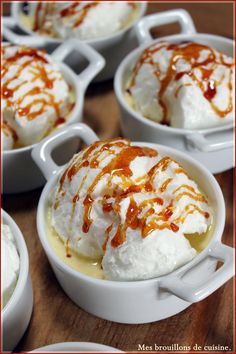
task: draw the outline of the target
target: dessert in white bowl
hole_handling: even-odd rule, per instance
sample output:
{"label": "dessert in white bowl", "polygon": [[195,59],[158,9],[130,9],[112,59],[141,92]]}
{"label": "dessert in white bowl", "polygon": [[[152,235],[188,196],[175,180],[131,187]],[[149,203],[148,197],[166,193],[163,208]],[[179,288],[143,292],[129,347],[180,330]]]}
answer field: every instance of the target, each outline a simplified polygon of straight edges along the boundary
{"label": "dessert in white bowl", "polygon": [[11,228],[5,224],[1,224],[1,275],[2,279],[1,283],[1,287],[2,307],[4,308],[9,301],[13,293],[16,286],[19,274],[20,268],[20,261],[14,237]]}
{"label": "dessert in white bowl", "polygon": [[[234,64],[231,58],[234,56],[234,42],[230,39],[210,34],[196,33],[191,16],[181,8],[149,15],[140,20],[135,29],[137,38],[139,39],[140,47],[132,51],[120,64],[115,75],[114,88],[121,111],[121,126],[124,137],[130,138],[135,141],[146,141],[166,145],[185,152],[202,163],[213,173],[222,172],[234,166],[233,156],[234,138],[234,86],[231,82],[231,77],[234,70]],[[153,40],[150,32],[151,28],[172,23],[177,21],[181,29],[181,33]],[[137,77],[134,71],[135,66],[139,77],[139,82],[136,82]],[[145,63],[137,64],[142,56]],[[178,64],[170,65],[173,58]],[[157,70],[160,59],[161,71]],[[134,93],[139,100],[135,102]],[[154,53],[150,52],[148,48],[152,48]],[[162,50],[156,50],[163,45]],[[157,61],[154,66],[155,56]],[[165,50],[169,45],[169,50]]]}
{"label": "dessert in white bowl", "polygon": [[[28,191],[42,186],[46,181],[30,156],[32,148],[41,139],[66,125],[80,121],[82,116],[85,92],[92,79],[101,71],[105,64],[104,58],[92,48],[76,39],[66,41],[57,47],[50,55],[40,50],[24,46],[15,46],[6,44],[11,60],[5,59],[6,67],[2,67],[2,98],[5,94],[2,124],[3,146],[7,149],[3,151],[2,186],[3,193],[16,193]],[[78,147],[78,142],[74,140],[65,142],[64,146],[55,152],[62,164],[73,156]],[[87,66],[77,75],[65,62],[66,58],[73,52],[87,59]],[[7,70],[12,67],[9,81],[7,77]],[[25,93],[19,98],[22,88]],[[16,50],[16,55],[12,55],[12,50]],[[16,59],[17,64],[11,65]],[[13,71],[19,76],[14,77]],[[5,45],[3,43],[3,52]]]}
{"label": "dessert in white bowl", "polygon": [[[136,47],[138,43],[134,31],[134,27],[140,19],[145,13],[147,6],[147,2],[143,1],[139,3],[117,2],[76,2],[52,2],[32,2],[16,2],[11,4],[11,14],[10,18],[3,17],[3,32],[4,36],[9,42],[17,44],[26,44],[30,46],[41,48],[42,47],[46,48],[49,53],[54,50],[56,45],[65,42],[69,37],[79,39],[89,44],[101,54],[109,64],[105,66],[101,73],[96,77],[95,81],[102,81],[112,78],[121,60],[131,49]],[[40,19],[44,11],[50,8],[53,8],[53,15],[45,16],[45,20],[49,18],[47,22],[48,29],[43,33],[38,29],[38,25],[42,24],[40,20],[36,27],[36,32],[34,29],[35,16]],[[77,73],[78,67],[78,56],[72,53],[67,62]],[[16,26],[22,30],[22,33],[16,33]],[[79,58],[79,61],[83,66],[84,62]],[[59,38],[60,35],[68,37],[63,38]],[[41,21],[44,22],[44,16]],[[61,10],[63,16],[60,15]]]}
{"label": "dessert in white bowl", "polygon": [[130,102],[131,106],[145,117],[158,123],[168,125],[172,127],[192,130],[210,128],[224,125],[228,123],[232,123],[234,119],[234,109],[235,105],[234,100],[234,83],[235,67],[234,60],[220,51],[214,49],[207,45],[191,41],[185,41],[178,43],[172,43],[165,41],[159,41],[146,48],[139,56],[135,64],[126,88],[128,102]]}
{"label": "dessert in white bowl", "polygon": [[137,3],[121,2],[105,2],[89,1],[82,2],[75,1],[71,2],[47,2],[29,3],[24,8],[24,12],[21,13],[21,21],[31,30],[39,34],[61,39],[72,38],[77,38],[83,40],[95,39],[109,36],[125,28],[137,18],[139,13],[139,6]]}
{"label": "dessert in white bowl", "polygon": [[1,77],[1,82],[2,116],[3,122],[2,127],[3,149],[8,150],[31,145],[39,141],[47,135],[53,130],[65,122],[74,105],[74,99],[71,93],[71,89],[61,73],[57,64],[44,51],[27,47],[8,44],[1,47],[2,58]]}
{"label": "dessert in white bowl", "polygon": [[[131,145],[130,141],[119,138],[114,140],[96,142],[72,158],[57,184],[52,201],[52,207],[50,211],[49,222],[54,230],[54,238],[60,238],[65,245],[64,250],[64,257],[73,258],[76,254],[82,256],[78,264],[78,271],[84,271],[88,274],[111,280],[123,281],[149,279],[169,273],[191,260],[197,255],[197,251],[191,245],[191,233],[195,239],[198,233],[201,241],[201,235],[207,239],[207,234],[212,223],[213,213],[207,199],[196,184],[189,176],[186,170],[171,158],[160,154],[155,149]],[[51,244],[56,245],[56,241],[50,235]],[[72,266],[77,266],[73,259]]]}
{"label": "dessert in white bowl", "polygon": [[[72,301],[85,310],[99,317],[122,323],[145,323],[160,320],[174,315],[189,306],[193,302],[200,301],[211,294],[233,276],[234,272],[233,262],[234,252],[232,248],[221,243],[225,219],[224,200],[220,188],[215,179],[207,169],[183,152],[165,146],[143,142],[130,143],[119,138],[110,142],[120,146],[109,147],[103,142],[96,142],[98,138],[89,127],[83,124],[75,124],[69,127],[65,127],[58,133],[38,144],[32,151],[32,157],[48,181],[41,195],[37,212],[37,227],[39,238],[59,283]],[[194,258],[169,274],[149,279],[127,281],[104,279],[104,270],[100,269],[100,275],[95,276],[92,267],[98,270],[99,260],[96,265],[90,263],[94,260],[90,259],[89,270],[83,259],[83,270],[81,263],[73,264],[65,260],[82,259],[69,245],[70,240],[63,240],[52,228],[53,209],[59,209],[60,201],[64,219],[70,229],[74,209],[81,223],[77,226],[75,219],[73,225],[84,232],[72,240],[77,247],[83,245],[83,252],[88,249],[96,252],[102,249],[106,251],[114,237],[108,228],[109,238],[104,240],[104,232],[100,233],[101,237],[92,238],[91,230],[96,226],[97,236],[105,227],[105,223],[110,219],[121,221],[117,226],[126,226],[124,220],[120,220],[118,192],[121,192],[120,197],[129,200],[129,195],[122,195],[122,189],[131,187],[133,178],[138,178],[138,173],[132,177],[132,153],[134,159],[138,150],[139,163],[142,167],[146,165],[147,170],[153,169],[154,159],[169,157],[168,161],[177,160],[178,169],[175,173],[187,171],[190,179],[185,180],[188,188],[177,191],[179,201],[186,202],[187,193],[194,195],[193,204],[202,206],[204,219],[202,225],[212,225],[206,234],[190,234],[188,238],[191,248],[195,248],[198,253]],[[75,164],[62,167],[57,165],[51,153],[53,148],[60,145],[64,140],[72,136],[80,137],[89,147],[74,158]],[[155,220],[154,229],[165,224],[169,226],[167,230],[179,232],[176,226],[183,226],[182,220],[175,221],[171,227],[171,210],[162,216],[167,220]],[[127,223],[131,226],[131,232],[135,231],[137,210],[130,207],[131,215]],[[143,244],[150,237],[140,238],[138,232],[133,232],[134,237]],[[140,169],[140,180],[136,183],[140,188],[143,182],[141,175],[148,175]],[[76,195],[82,183],[84,183],[84,194]],[[83,173],[83,181],[78,178],[80,168],[85,169]],[[219,259],[223,262],[223,266],[216,270],[216,264]],[[113,194],[113,202],[106,197],[109,191]],[[139,194],[138,189],[131,190],[130,196]],[[167,160],[162,172],[169,171]],[[131,153],[129,159],[124,151],[126,147]],[[98,152],[103,149],[102,155],[96,156],[95,146]],[[112,251],[122,248],[126,241]],[[196,194],[187,189],[194,187]],[[81,167],[82,157],[87,157]],[[87,174],[90,164],[92,173]],[[196,181],[200,187],[195,186],[192,181]],[[147,193],[150,187],[147,182],[146,189]],[[101,222],[96,222],[97,214]],[[104,191],[104,183],[107,179],[107,184]],[[58,205],[57,190],[60,196]],[[161,208],[161,203],[158,198],[159,202],[157,207]],[[108,171],[114,172],[108,177]],[[92,212],[95,206],[95,218]],[[91,181],[86,180],[90,174]],[[126,269],[132,270],[128,264]],[[105,158],[106,152],[110,157]],[[158,240],[158,231],[155,236]],[[62,184],[64,191],[60,190]],[[98,197],[93,193],[99,193]],[[86,198],[87,193],[91,196]],[[202,235],[204,241],[200,240]],[[172,162],[169,167],[173,167]],[[87,186],[91,182],[92,186]]]}

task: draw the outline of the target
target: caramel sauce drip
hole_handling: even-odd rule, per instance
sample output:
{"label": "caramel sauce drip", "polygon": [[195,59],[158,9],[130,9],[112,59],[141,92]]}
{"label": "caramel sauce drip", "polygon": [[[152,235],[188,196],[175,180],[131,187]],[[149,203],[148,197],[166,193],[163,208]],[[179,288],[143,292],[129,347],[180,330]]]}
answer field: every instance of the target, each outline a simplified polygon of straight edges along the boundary
{"label": "caramel sauce drip", "polygon": [[[136,157],[155,157],[159,154],[153,149],[131,145],[129,141],[120,138],[105,142],[99,141],[93,144],[83,151],[78,158],[74,158],[60,179],[58,191],[54,208],[58,207],[58,201],[64,190],[63,188],[66,178],[70,181],[83,167],[88,168],[81,181],[78,189],[72,200],[73,204],[73,208],[72,215],[74,215],[75,205],[80,199],[80,192],[84,183],[88,176],[89,169],[100,167],[100,170],[87,190],[87,194],[83,198],[83,202],[84,212],[82,229],[84,233],[88,233],[93,221],[90,214],[93,206],[94,200],[93,194],[98,184],[105,175],[107,176],[107,189],[100,202],[104,213],[113,213],[120,219],[120,207],[122,201],[129,196],[129,203],[124,222],[119,222],[115,233],[111,240],[111,247],[119,247],[126,239],[126,232],[129,227],[134,230],[140,229],[142,237],[144,238],[154,231],[167,229],[177,233],[179,229],[178,222],[184,222],[187,213],[193,212],[191,208],[185,210],[185,215],[173,220],[174,207],[171,202],[157,213],[154,207],[158,205],[163,206],[165,201],[159,196],[151,196],[138,204],[135,199],[135,195],[144,192],[151,192],[156,194],[158,190],[153,185],[153,179],[156,173],[164,172],[173,161],[170,157],[164,157],[156,164],[152,167],[148,173],[143,176],[137,178],[138,184],[132,178],[132,171],[130,166]],[[188,195],[192,200],[201,201],[207,203],[206,198],[201,194],[196,192],[193,187],[184,184],[174,190],[175,199],[178,200],[184,195]],[[105,250],[111,232],[113,228],[113,224],[106,228],[103,250]],[[164,193],[168,185],[172,182],[173,178],[167,178],[159,188],[159,193]],[[110,155],[112,155],[110,162],[101,169],[100,165],[101,161]],[[113,188],[111,183],[114,176],[118,176],[121,182]],[[185,170],[181,167],[175,169],[176,173],[184,173]],[[207,218],[209,214],[196,207],[196,209]],[[118,151],[113,148],[121,148]],[[100,154],[104,153],[104,157]]]}
{"label": "caramel sauce drip", "polygon": [[96,7],[99,3],[100,2],[92,2],[94,3],[87,4],[82,8],[80,16],[76,22],[75,22],[73,27],[76,28],[78,28],[83,22],[88,13],[92,8]]}
{"label": "caramel sauce drip", "polygon": [[167,157],[162,158],[156,165],[154,165],[148,173],[151,183],[152,182],[154,177],[157,172],[164,172],[169,167],[170,163],[174,161],[174,160],[167,156]]}
{"label": "caramel sauce drip", "polygon": [[159,188],[159,190],[163,193],[165,191],[169,184],[173,179],[174,178],[168,178]]}
{"label": "caramel sauce drip", "polygon": [[71,256],[69,246],[69,238],[66,242],[66,257],[70,258]]}
{"label": "caramel sauce drip", "polygon": [[189,190],[180,193],[175,196],[175,197],[178,202],[183,196],[187,196],[194,200],[202,202],[207,203],[207,201],[205,197],[200,193],[196,193],[195,189],[188,185],[184,184],[179,187],[173,192],[174,194],[178,191],[183,188]]}
{"label": "caramel sauce drip", "polygon": [[80,10],[78,7],[81,3],[82,4],[84,3],[82,2],[75,1],[69,6],[62,10],[61,9],[60,15],[62,18],[67,17],[71,17],[76,15],[77,14],[79,15],[78,19],[75,22],[73,26],[75,28],[79,27],[83,22],[90,10],[96,7],[99,3],[94,1],[84,5]]}
{"label": "caramel sauce drip", "polygon": [[[168,109],[164,99],[164,95],[171,82],[180,80],[185,75],[189,75],[202,92],[203,96],[207,99],[215,113],[220,117],[223,118],[233,109],[232,96],[232,87],[231,83],[233,71],[232,69],[235,64],[229,64],[224,61],[223,53],[220,53],[220,59],[216,58],[214,50],[207,46],[201,44],[189,42],[191,43],[179,44],[162,44],[157,47],[153,46],[149,47],[143,52],[134,69],[130,86],[127,91],[134,86],[137,75],[142,65],[146,63],[152,65],[155,69],[154,73],[160,83],[160,89],[158,95],[158,101],[163,111],[162,124],[169,124]],[[222,65],[230,69],[229,80],[228,84],[229,94],[228,106],[225,110],[221,110],[213,103],[213,99],[217,93],[217,86],[220,84],[210,78],[215,69],[218,65]],[[169,61],[169,65],[165,77],[160,79],[160,74],[159,63],[154,61],[152,56],[164,48],[168,51],[172,50],[173,52]],[[181,58],[191,66],[190,71],[176,72],[176,64]],[[206,59],[200,62],[199,61],[202,50],[207,50],[209,53]],[[201,79],[198,79],[194,72],[194,68],[201,71]],[[181,87],[192,85],[190,84],[184,84],[177,88],[175,95],[176,98]],[[204,81],[207,84],[205,89]]]}
{"label": "caramel sauce drip", "polygon": [[112,239],[111,242],[111,246],[114,248],[116,248],[123,244],[126,241],[126,237],[124,232],[122,228],[120,227],[122,226],[118,226],[118,227],[117,231],[115,235]]}
{"label": "caramel sauce drip", "polygon": [[56,121],[54,125],[55,126],[57,126],[65,123],[66,119],[65,121],[65,118],[61,117],[59,117]]}
{"label": "caramel sauce drip", "polygon": [[69,6],[64,9],[60,12],[61,17],[66,17],[73,16],[77,11],[77,6],[81,3],[76,1],[74,2]]}
{"label": "caramel sauce drip", "polygon": [[90,217],[91,208],[92,208],[93,201],[92,197],[88,194],[87,195],[85,198],[83,203],[84,207],[84,218],[83,225],[82,229],[84,233],[87,233],[89,230],[90,226],[92,223],[92,221]]}
{"label": "caramel sauce drip", "polygon": [[105,240],[103,244],[102,248],[104,252],[106,251],[107,243],[109,239],[109,235],[112,229],[113,225],[112,223],[110,226],[108,226],[105,232]]}
{"label": "caramel sauce drip", "polygon": [[[29,121],[33,120],[46,111],[47,107],[53,107],[58,118],[55,123],[55,127],[65,121],[64,117],[60,117],[60,106],[61,102],[56,101],[54,95],[48,91],[53,88],[54,80],[50,79],[44,65],[49,63],[43,52],[32,48],[20,47],[13,56],[3,60],[2,67],[3,71],[2,80],[6,75],[6,78],[12,65],[17,64],[17,60],[27,56],[27,60],[18,67],[14,77],[6,80],[1,88],[1,97],[6,100],[7,107],[14,105],[19,116],[26,117]],[[15,80],[22,77],[23,70],[30,65],[32,65],[31,73],[34,75],[30,82],[34,82],[39,79],[43,84],[42,88],[37,86],[29,90],[18,99],[14,99],[14,94],[20,87],[28,82],[24,80],[13,88],[9,88],[10,84]],[[26,105],[24,105],[24,99],[27,97],[33,97],[32,101]],[[38,104],[39,106],[38,111],[32,111],[32,107]],[[3,56],[5,51],[5,46],[2,49]],[[40,93],[45,97],[39,98]]]}
{"label": "caramel sauce drip", "polygon": [[[43,8],[43,3],[42,1],[38,1],[35,12],[34,16],[34,20],[33,31],[38,31],[42,28],[44,27],[47,16],[50,12],[50,8],[51,10],[54,4],[51,4],[47,2],[44,2],[44,6]],[[41,11],[41,15],[40,13]]]}
{"label": "caramel sauce drip", "polygon": [[42,3],[43,2],[39,1],[36,6],[35,16],[34,21],[33,31],[38,31],[40,28],[40,15],[39,17],[40,12],[42,9]]}
{"label": "caramel sauce drip", "polygon": [[208,219],[210,216],[210,214],[209,213],[202,210],[200,208],[193,204],[189,204],[185,207],[184,214],[174,220],[178,223],[182,223],[184,222],[188,215],[192,214],[196,211],[203,215],[204,217],[204,218]]}

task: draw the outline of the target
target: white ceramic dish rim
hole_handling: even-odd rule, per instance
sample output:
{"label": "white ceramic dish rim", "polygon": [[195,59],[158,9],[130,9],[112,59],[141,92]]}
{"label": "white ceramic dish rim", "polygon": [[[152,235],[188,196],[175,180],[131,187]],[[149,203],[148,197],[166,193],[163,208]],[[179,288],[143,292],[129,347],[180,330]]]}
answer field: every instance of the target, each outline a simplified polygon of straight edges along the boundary
{"label": "white ceramic dish rim", "polygon": [[23,292],[27,282],[29,271],[29,258],[27,249],[25,241],[22,233],[17,225],[10,215],[6,213],[2,208],[1,210],[2,218],[2,222],[10,227],[16,242],[17,249],[20,259],[20,269],[18,278],[16,286],[11,297],[2,311],[3,323],[9,315],[13,312]]}
{"label": "white ceramic dish rim", "polygon": [[[189,270],[196,266],[205,258],[210,255],[209,252],[211,249],[217,242],[221,244],[221,239],[225,222],[225,208],[224,199],[220,188],[214,177],[205,167],[185,153],[169,147],[161,145],[150,143],[133,142],[133,144],[152,147],[157,150],[162,151],[164,150],[166,154],[171,156],[173,154],[183,158],[188,163],[201,170],[205,176],[206,176],[214,187],[216,196],[217,207],[221,216],[219,219],[214,220],[214,231],[213,236],[208,246],[197,256],[190,262],[172,272],[163,276],[145,280],[133,281],[128,282],[107,280],[93,278],[75,270],[63,262],[56,254],[49,243],[46,230],[44,229],[46,211],[45,210],[45,205],[46,203],[48,208],[48,197],[51,193],[52,189],[61,173],[64,167],[60,167],[56,170],[52,170],[51,177],[47,174],[45,176],[48,180],[41,194],[38,206],[37,215],[37,227],[40,240],[47,255],[49,254],[59,269],[68,273],[74,276],[78,279],[83,279],[90,283],[102,285],[110,285],[114,287],[120,287],[121,285],[126,288],[133,287],[139,287],[146,283],[147,284],[154,283],[170,276],[175,276],[186,273]],[[40,146],[36,146],[38,147],[33,151],[32,156],[37,164],[35,156],[40,152]],[[73,129],[78,126],[84,126],[88,129],[84,124],[75,124],[70,127],[70,134],[73,134]],[[40,153],[41,159],[45,160],[45,151]],[[42,146],[46,142],[42,141],[40,145]],[[59,142],[62,143],[63,139]],[[88,143],[92,142],[84,141]],[[36,153],[36,149],[39,151]]]}
{"label": "white ceramic dish rim", "polygon": [[129,114],[133,116],[138,120],[146,124],[155,129],[165,132],[173,133],[177,135],[185,136],[187,134],[200,133],[204,134],[208,134],[225,131],[225,130],[232,129],[234,125],[233,123],[228,123],[222,126],[202,129],[198,129],[194,130],[177,128],[163,125],[157,122],[151,120],[145,117],[137,111],[131,108],[127,102],[125,98],[125,94],[123,85],[124,83],[123,77],[124,73],[127,68],[131,68],[136,59],[141,52],[150,46],[165,40],[173,42],[173,41],[177,41],[177,42],[188,39],[193,40],[198,39],[215,40],[215,39],[223,41],[233,46],[233,41],[227,38],[220,36],[201,33],[194,33],[190,34],[179,34],[162,37],[140,46],[127,55],[120,64],[115,75],[114,82],[114,86],[115,92],[120,104],[125,107]]}
{"label": "white ceramic dish rim", "polygon": [[[141,1],[143,2],[138,2],[139,6],[140,6],[139,13],[135,19],[129,24],[120,30],[111,35],[100,37],[96,39],[92,39],[84,40],[82,41],[84,42],[91,45],[103,43],[109,40],[118,38],[118,37],[131,29],[140,19],[145,13],[147,8],[147,2],[145,1]],[[13,2],[11,8],[11,16],[14,20],[16,25],[18,25],[20,29],[24,31],[30,36],[41,38],[45,39],[45,43],[50,43],[48,42],[56,43],[60,43],[65,39],[59,39],[47,36],[38,35],[38,34],[31,30],[30,30],[24,26],[20,20],[19,15],[21,11],[20,12],[20,7],[21,3],[19,2]]]}
{"label": "white ceramic dish rim", "polygon": [[[78,119],[81,120],[80,111],[82,110],[84,101],[85,93],[87,87],[92,80],[102,69],[105,65],[105,59],[98,53],[94,49],[87,45],[76,39],[71,39],[63,43],[50,54],[46,54],[46,56],[52,59],[58,65],[61,72],[63,76],[69,76],[69,81],[64,78],[66,82],[71,81],[73,86],[73,90],[75,93],[75,104],[71,111],[68,114],[68,118],[64,124],[60,127],[56,128],[55,131],[60,129],[66,125],[70,124],[75,123]],[[77,50],[81,54],[88,59],[89,63],[87,67],[79,74],[77,75],[68,65],[63,62],[72,50]],[[30,145],[10,150],[3,150],[3,154],[7,156],[7,155],[18,154],[32,150],[39,142]],[[4,46],[8,43],[3,43]]]}
{"label": "white ceramic dish rim", "polygon": [[72,350],[74,351],[76,347],[78,351],[82,352],[83,349],[87,352],[97,351],[100,352],[106,351],[113,352],[123,352],[118,349],[103,344],[91,342],[59,342],[61,343],[57,343],[38,348],[31,352],[44,352],[48,351],[53,352],[51,351],[57,352],[61,350],[63,350],[63,352]]}

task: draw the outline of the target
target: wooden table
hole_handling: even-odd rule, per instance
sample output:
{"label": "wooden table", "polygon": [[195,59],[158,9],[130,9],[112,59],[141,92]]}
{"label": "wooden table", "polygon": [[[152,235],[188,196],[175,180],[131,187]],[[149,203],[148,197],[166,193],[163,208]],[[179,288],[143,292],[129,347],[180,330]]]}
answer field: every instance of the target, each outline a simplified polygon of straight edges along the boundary
{"label": "wooden table", "polygon": [[[101,343],[115,347],[125,351],[137,351],[139,343],[147,346],[162,345],[180,344],[178,346],[193,346],[197,344],[203,348],[206,345],[217,345],[228,346],[229,350],[233,350],[233,282],[229,281],[228,283],[206,299],[191,306],[181,313],[171,318],[156,323],[140,325],[122,325],[96,318],[77,307],[65,294],[57,282],[38,239],[36,228],[36,211],[41,189],[31,192],[18,195],[3,196],[3,207],[15,220],[24,234],[30,257],[30,269],[33,283],[34,295],[34,308],[32,318],[28,329],[15,351],[28,351],[46,345],[58,342],[71,341],[88,341]],[[119,112],[112,86],[112,81],[92,86],[89,90],[85,100],[84,119],[97,133],[102,139],[120,135],[119,122]],[[228,3],[220,4],[204,3],[154,3],[149,5],[147,13],[182,7],[190,12],[195,22],[198,31],[233,37],[233,5]],[[223,191],[227,209],[226,225],[223,240],[228,246],[233,244],[233,219],[232,215],[233,205],[232,189],[233,177],[233,170],[215,175]],[[156,35],[162,35],[172,33],[178,29],[175,25],[158,29]],[[4,11],[6,15],[9,7],[5,6]]]}

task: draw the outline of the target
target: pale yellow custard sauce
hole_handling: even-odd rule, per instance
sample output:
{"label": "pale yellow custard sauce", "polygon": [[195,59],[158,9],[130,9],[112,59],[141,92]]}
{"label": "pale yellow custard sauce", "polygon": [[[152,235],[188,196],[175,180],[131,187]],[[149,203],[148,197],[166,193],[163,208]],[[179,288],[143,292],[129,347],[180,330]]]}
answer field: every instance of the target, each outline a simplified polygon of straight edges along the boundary
{"label": "pale yellow custard sauce", "polygon": [[[66,246],[54,229],[51,225],[51,210],[49,210],[47,218],[47,236],[51,247],[56,254],[65,264],[69,266],[75,270],[80,272],[91,277],[99,279],[105,279],[102,268],[102,259],[92,259],[79,255],[75,252],[71,250],[67,251]],[[185,236],[188,240],[193,248],[200,254],[209,244],[213,234],[214,228],[214,223],[212,223],[207,232],[200,235],[196,233],[197,234],[189,234]]]}
{"label": "pale yellow custard sauce", "polygon": [[65,264],[78,271],[86,275],[99,279],[105,279],[103,273],[101,263],[103,259],[91,259],[78,254],[72,250],[67,251],[66,246],[62,240],[58,235],[55,230],[51,225],[51,212],[49,209],[47,223],[47,236],[50,244],[52,248],[56,254]]}

